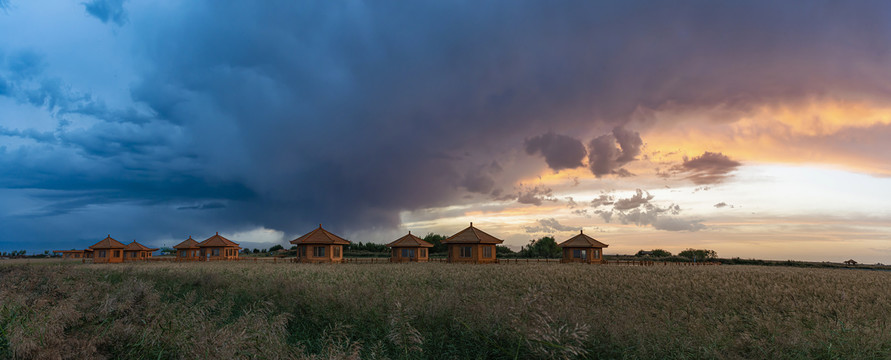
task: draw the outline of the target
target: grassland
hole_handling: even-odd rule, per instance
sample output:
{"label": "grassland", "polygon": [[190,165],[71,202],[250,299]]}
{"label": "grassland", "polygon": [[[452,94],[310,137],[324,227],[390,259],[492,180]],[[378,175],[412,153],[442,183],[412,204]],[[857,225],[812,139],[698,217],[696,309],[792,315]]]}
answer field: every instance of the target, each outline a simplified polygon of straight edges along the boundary
{"label": "grassland", "polygon": [[226,263],[165,263],[94,265],[76,263],[0,264],[0,358],[273,358],[319,359],[338,358],[593,358],[689,359],[784,358],[818,359],[891,357],[891,272],[744,266],[678,267],[633,267],[547,264],[489,265],[421,264],[333,265]]}

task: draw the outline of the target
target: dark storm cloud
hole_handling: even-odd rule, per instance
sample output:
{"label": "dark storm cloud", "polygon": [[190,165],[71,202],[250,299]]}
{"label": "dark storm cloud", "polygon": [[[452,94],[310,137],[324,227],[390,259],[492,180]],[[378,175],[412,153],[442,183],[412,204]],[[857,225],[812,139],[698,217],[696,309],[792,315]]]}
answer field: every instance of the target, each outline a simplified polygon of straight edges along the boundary
{"label": "dark storm cloud", "polygon": [[526,139],[525,144],[526,153],[530,155],[541,154],[550,168],[556,171],[567,169],[576,168],[583,165],[583,161],[587,152],[582,142],[575,138],[550,132],[545,134]]}
{"label": "dark storm cloud", "polygon": [[602,135],[592,140],[588,146],[588,160],[590,169],[597,178],[610,174],[615,174],[621,177],[634,176],[630,172],[620,167],[631,161],[636,160],[638,155],[640,155],[641,149],[643,143],[639,133],[626,130],[620,127],[616,127],[611,134]]}
{"label": "dark storm cloud", "polygon": [[205,203],[198,205],[186,206],[178,207],[177,210],[204,210],[221,209],[226,207],[226,205],[222,203],[216,202],[209,203]]}
{"label": "dark storm cloud", "polygon": [[127,20],[127,14],[123,7],[125,0],[94,0],[83,4],[87,13],[95,17],[105,23],[111,22],[121,26],[125,24]]}
{"label": "dark storm cloud", "polygon": [[46,131],[41,132],[31,128],[22,130],[16,130],[8,129],[0,125],[0,135],[15,137],[26,138],[35,140],[39,142],[51,142],[55,140],[55,136],[52,132]]}
{"label": "dark storm cloud", "polygon": [[722,153],[705,152],[701,155],[690,159],[685,157],[683,163],[672,168],[674,172],[683,174],[695,184],[715,184],[724,181],[729,175],[732,172],[742,165],[740,162],[731,159]]}
{"label": "dark storm cloud", "polygon": [[[0,150],[0,167],[17,171],[0,174],[2,187],[56,191],[98,191],[93,205],[121,201],[156,204],[147,210],[102,213],[107,223],[122,224],[131,217],[169,219],[165,209],[220,201],[228,206],[214,211],[177,211],[164,232],[183,231],[204,213],[214,213],[213,219],[201,218],[202,227],[262,225],[296,234],[319,222],[345,229],[396,226],[401,211],[449,204],[470,191],[494,193],[510,186],[491,173],[480,173],[477,167],[523,146],[526,138],[549,132],[575,134],[598,128],[615,130],[588,143],[588,164],[595,175],[631,175],[621,167],[640,155],[641,138],[622,127],[636,109],[663,105],[742,108],[822,94],[871,94],[878,99],[887,98],[888,73],[861,69],[884,69],[890,40],[888,4],[827,2],[661,3],[628,1],[612,3],[505,2],[502,6],[482,6],[477,2],[336,2],[308,3],[288,1],[237,2],[193,1],[128,12],[123,1],[91,1],[84,4],[86,12],[126,33],[116,51],[132,53],[135,82],[129,92],[136,106],[108,106],[62,74],[45,74],[46,60],[32,52],[4,58],[0,84],[4,96],[47,110],[59,123],[51,139],[43,128],[32,132],[1,120],[5,130],[39,142]],[[569,151],[536,149],[554,169],[575,165],[578,148],[573,144]],[[711,181],[728,173],[693,162],[688,170],[693,181]],[[539,205],[547,197],[526,191],[518,194],[518,201]],[[130,230],[159,234],[159,226],[132,224]],[[76,44],[89,53],[91,43]],[[23,49],[0,49],[6,55]],[[843,66],[855,58],[860,66]]]}
{"label": "dark storm cloud", "polygon": [[460,184],[468,191],[474,193],[491,194],[496,198],[501,192],[494,188],[496,184],[495,177],[496,175],[503,171],[503,169],[497,161],[494,161],[488,165],[469,168]]}

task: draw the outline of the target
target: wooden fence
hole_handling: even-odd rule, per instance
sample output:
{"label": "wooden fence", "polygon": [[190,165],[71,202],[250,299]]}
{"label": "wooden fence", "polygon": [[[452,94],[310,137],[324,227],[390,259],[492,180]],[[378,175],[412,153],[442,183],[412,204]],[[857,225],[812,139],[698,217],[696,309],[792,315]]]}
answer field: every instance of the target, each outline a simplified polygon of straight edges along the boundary
{"label": "wooden fence", "polygon": [[667,266],[671,265],[680,266],[702,266],[721,265],[721,262],[664,262],[652,261],[620,260],[613,260],[611,261],[605,261],[604,264],[607,265],[615,265],[638,266]]}
{"label": "wooden fence", "polygon": [[[173,257],[153,257],[147,258],[128,260],[124,262],[205,262],[230,261],[254,263],[298,263],[298,258],[290,258],[268,257],[264,258],[252,257],[240,257],[232,259],[192,259]],[[721,262],[664,262],[640,260],[606,260],[601,263],[595,262],[604,265],[645,266],[706,266],[721,265]],[[520,258],[511,258],[507,259],[497,259],[494,263],[501,264],[555,263],[560,263],[562,259]],[[360,264],[374,264],[391,263],[390,258],[343,258],[343,263]],[[431,258],[423,262],[447,263],[449,259],[443,258]],[[83,258],[82,262],[92,262],[92,258]],[[419,262],[415,260],[402,262]]]}

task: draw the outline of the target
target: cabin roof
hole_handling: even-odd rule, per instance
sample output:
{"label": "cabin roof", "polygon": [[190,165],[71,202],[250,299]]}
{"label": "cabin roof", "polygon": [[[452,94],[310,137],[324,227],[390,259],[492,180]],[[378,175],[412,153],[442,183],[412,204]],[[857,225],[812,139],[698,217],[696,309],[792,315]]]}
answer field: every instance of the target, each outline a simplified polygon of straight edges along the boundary
{"label": "cabin roof", "polygon": [[557,245],[560,247],[577,248],[605,248],[609,246],[585,234],[580,230],[579,234]]}
{"label": "cabin roof", "polygon": [[129,244],[125,246],[125,251],[153,251],[160,250],[157,248],[149,248],[139,243],[134,240],[134,241]]}
{"label": "cabin roof", "polygon": [[197,244],[198,247],[236,247],[240,248],[238,244],[222,236],[218,232],[214,235],[205,240]]}
{"label": "cabin roof", "polygon": [[110,237],[110,235],[104,239],[93,245],[88,248],[92,249],[122,249],[126,247],[125,245]]}
{"label": "cabin roof", "polygon": [[319,227],[308,233],[289,242],[292,244],[331,244],[348,245],[352,243],[322,228],[321,223]]}
{"label": "cabin roof", "polygon": [[501,244],[503,241],[476,228],[471,223],[469,227],[461,231],[442,241],[442,243],[449,244]]}
{"label": "cabin roof", "polygon": [[189,237],[189,238],[178,244],[172,247],[175,249],[191,249],[198,248],[199,243],[190,236]]}
{"label": "cabin roof", "polygon": [[386,246],[391,247],[433,247],[434,245],[414,235],[409,232],[408,234],[386,245]]}

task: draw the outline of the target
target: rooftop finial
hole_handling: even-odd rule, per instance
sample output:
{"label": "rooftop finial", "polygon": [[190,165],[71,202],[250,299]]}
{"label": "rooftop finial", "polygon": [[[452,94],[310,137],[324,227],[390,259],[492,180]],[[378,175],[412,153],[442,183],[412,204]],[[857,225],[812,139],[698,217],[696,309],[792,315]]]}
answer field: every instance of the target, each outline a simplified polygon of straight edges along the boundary
{"label": "rooftop finial", "polygon": [[474,226],[473,225],[472,221],[471,223],[470,221],[470,227]]}
{"label": "rooftop finial", "polygon": [[408,234],[411,235],[411,231],[409,229]]}
{"label": "rooftop finial", "polygon": [[583,229],[580,229],[580,234],[583,234]]}
{"label": "rooftop finial", "polygon": [[219,232],[216,232],[216,235],[219,235]]}
{"label": "rooftop finial", "polygon": [[322,228],[322,224],[320,222],[319,227],[320,228]]}

